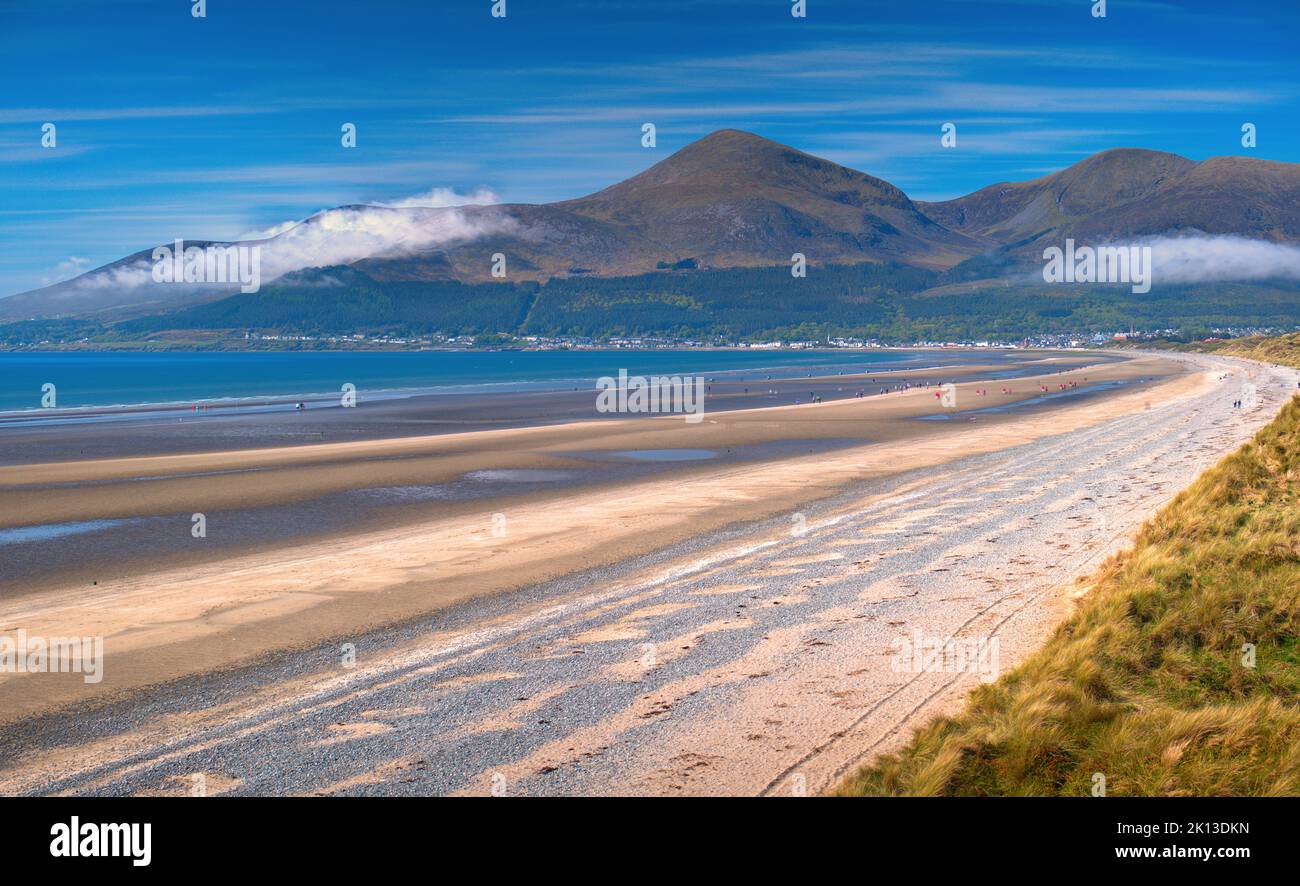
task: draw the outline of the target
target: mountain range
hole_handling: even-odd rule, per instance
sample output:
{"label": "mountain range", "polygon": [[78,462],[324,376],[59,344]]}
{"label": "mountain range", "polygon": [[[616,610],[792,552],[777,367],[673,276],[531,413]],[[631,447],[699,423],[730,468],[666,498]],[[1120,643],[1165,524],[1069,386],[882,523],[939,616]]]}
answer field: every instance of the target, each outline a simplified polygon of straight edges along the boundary
{"label": "mountain range", "polygon": [[[343,286],[358,280],[377,285],[502,283],[492,275],[494,254],[505,256],[505,280],[515,284],[583,278],[630,278],[638,275],[788,267],[793,253],[803,253],[811,266],[877,265],[933,272],[937,285],[1005,284],[1011,268],[1032,269],[1044,246],[1069,238],[1096,243],[1146,238],[1226,235],[1268,243],[1300,243],[1300,164],[1220,156],[1199,162],[1164,152],[1126,148],[1103,151],[1058,172],[1031,181],[994,184],[963,197],[941,202],[916,201],[883,180],[741,130],[727,129],[698,140],[635,176],[586,197],[549,204],[499,204],[435,208],[353,205],[318,213],[287,230],[246,244],[263,249],[264,282],[279,277],[279,286]],[[110,320],[180,311],[231,297],[236,288],[152,283],[148,276],[151,248],[67,281],[0,300],[0,321],[74,316]]]}

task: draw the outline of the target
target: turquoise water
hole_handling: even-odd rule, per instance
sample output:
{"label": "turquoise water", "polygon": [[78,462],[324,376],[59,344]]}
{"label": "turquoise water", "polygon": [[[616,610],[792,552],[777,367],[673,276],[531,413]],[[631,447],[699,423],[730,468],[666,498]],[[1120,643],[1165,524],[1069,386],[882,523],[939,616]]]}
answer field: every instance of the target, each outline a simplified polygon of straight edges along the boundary
{"label": "turquoise water", "polygon": [[626,368],[630,375],[677,374],[738,376],[762,380],[769,369],[773,377],[792,377],[816,371],[856,371],[958,363],[964,358],[958,353],[892,351],[596,350],[588,351],[416,352],[256,352],[206,353],[36,352],[0,353],[0,411],[39,409],[45,383],[56,385],[58,408],[182,403],[269,397],[302,397],[337,393],[346,382],[368,393],[377,391],[560,388],[588,383]]}
{"label": "turquoise water", "polygon": [[0,530],[0,546],[12,544],[23,544],[36,541],[46,541],[69,536],[94,532],[139,521],[131,519],[118,519],[116,520],[98,520],[39,525]]}
{"label": "turquoise water", "polygon": [[633,450],[617,451],[611,454],[634,460],[670,462],[712,459],[717,455],[716,451],[705,449],[648,449],[644,450]]}

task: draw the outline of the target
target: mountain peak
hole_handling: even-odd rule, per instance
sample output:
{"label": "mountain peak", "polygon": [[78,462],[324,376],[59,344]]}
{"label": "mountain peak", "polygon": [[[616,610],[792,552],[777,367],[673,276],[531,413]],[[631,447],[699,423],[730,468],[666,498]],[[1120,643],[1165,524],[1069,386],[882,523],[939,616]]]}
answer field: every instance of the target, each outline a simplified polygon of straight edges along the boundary
{"label": "mountain peak", "polygon": [[1156,150],[1123,147],[1105,150],[1091,155],[1048,177],[1066,180],[1076,180],[1082,177],[1123,177],[1133,179],[1152,179],[1187,171],[1197,164],[1193,161],[1180,155]]}
{"label": "mountain peak", "polygon": [[1028,181],[992,185],[964,197],[938,203],[923,204],[924,211],[937,221],[953,229],[1000,241],[1018,240],[1069,225],[1073,221],[1106,210],[1147,198],[1167,182],[1184,175],[1197,166],[1195,162],[1176,154],[1137,148],[1114,148],[1091,155],[1060,171]]}
{"label": "mountain peak", "polygon": [[603,205],[637,199],[650,194],[669,196],[676,202],[699,203],[736,199],[743,194],[769,193],[776,189],[828,193],[836,200],[857,203],[884,203],[896,208],[911,207],[911,202],[902,191],[887,182],[750,132],[724,128],[688,144],[641,173],[590,196],[562,204],[598,213]]}
{"label": "mountain peak", "polygon": [[735,141],[782,146],[770,139],[748,131],[732,128],[722,128],[696,140],[692,145],[699,145],[716,142],[724,142]]}
{"label": "mountain peak", "polygon": [[723,153],[731,151],[742,151],[754,154],[777,154],[787,152],[812,157],[804,152],[755,133],[737,129],[727,128],[718,130],[687,144],[669,157],[689,156],[693,154],[702,152]]}
{"label": "mountain peak", "polygon": [[794,252],[807,251],[812,262],[915,259],[919,265],[949,265],[978,247],[966,237],[946,231],[926,218],[900,189],[884,181],[749,132],[723,128],[689,144],[635,176],[589,196],[553,205],[586,218],[616,223],[670,253],[663,260],[697,259],[703,267],[767,264],[787,261]]}

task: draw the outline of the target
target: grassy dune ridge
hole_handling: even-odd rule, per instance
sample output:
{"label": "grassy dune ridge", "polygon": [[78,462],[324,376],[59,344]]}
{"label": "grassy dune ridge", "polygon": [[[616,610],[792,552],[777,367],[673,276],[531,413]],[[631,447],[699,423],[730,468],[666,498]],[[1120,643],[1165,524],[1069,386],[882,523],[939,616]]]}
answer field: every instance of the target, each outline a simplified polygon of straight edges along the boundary
{"label": "grassy dune ridge", "polygon": [[1210,342],[1200,342],[1185,346],[1181,349],[1243,357],[1261,361],[1300,367],[1300,332],[1276,337],[1253,337]]}
{"label": "grassy dune ridge", "polygon": [[[1132,549],[1110,559],[1091,580],[1092,588],[1043,648],[1016,670],[974,692],[964,713],[930,723],[899,753],[876,760],[840,785],[837,795],[1091,795],[1096,772],[1104,774],[1106,795],[1300,795],[1300,398],[1295,398],[1253,440],[1206,472],[1142,528]],[[1300,335],[1225,343],[1214,351],[1300,367]],[[1247,643],[1254,646],[1254,667],[1248,665]]]}

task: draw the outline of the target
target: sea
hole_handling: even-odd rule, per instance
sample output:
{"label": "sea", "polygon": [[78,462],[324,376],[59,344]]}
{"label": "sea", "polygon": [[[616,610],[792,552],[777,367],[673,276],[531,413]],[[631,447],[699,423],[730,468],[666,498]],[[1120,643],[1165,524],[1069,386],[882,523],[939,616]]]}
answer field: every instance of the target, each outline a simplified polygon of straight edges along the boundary
{"label": "sea", "polygon": [[[0,353],[0,414],[47,408],[64,409],[236,403],[243,400],[337,397],[346,383],[365,393],[367,399],[428,393],[554,389],[591,385],[601,376],[617,376],[621,368],[631,375],[685,375],[753,380],[958,365],[973,356],[958,350],[808,349],[716,349],[592,350],[351,352],[109,352],[77,351]],[[1012,359],[1013,352],[983,352],[979,360]]]}

